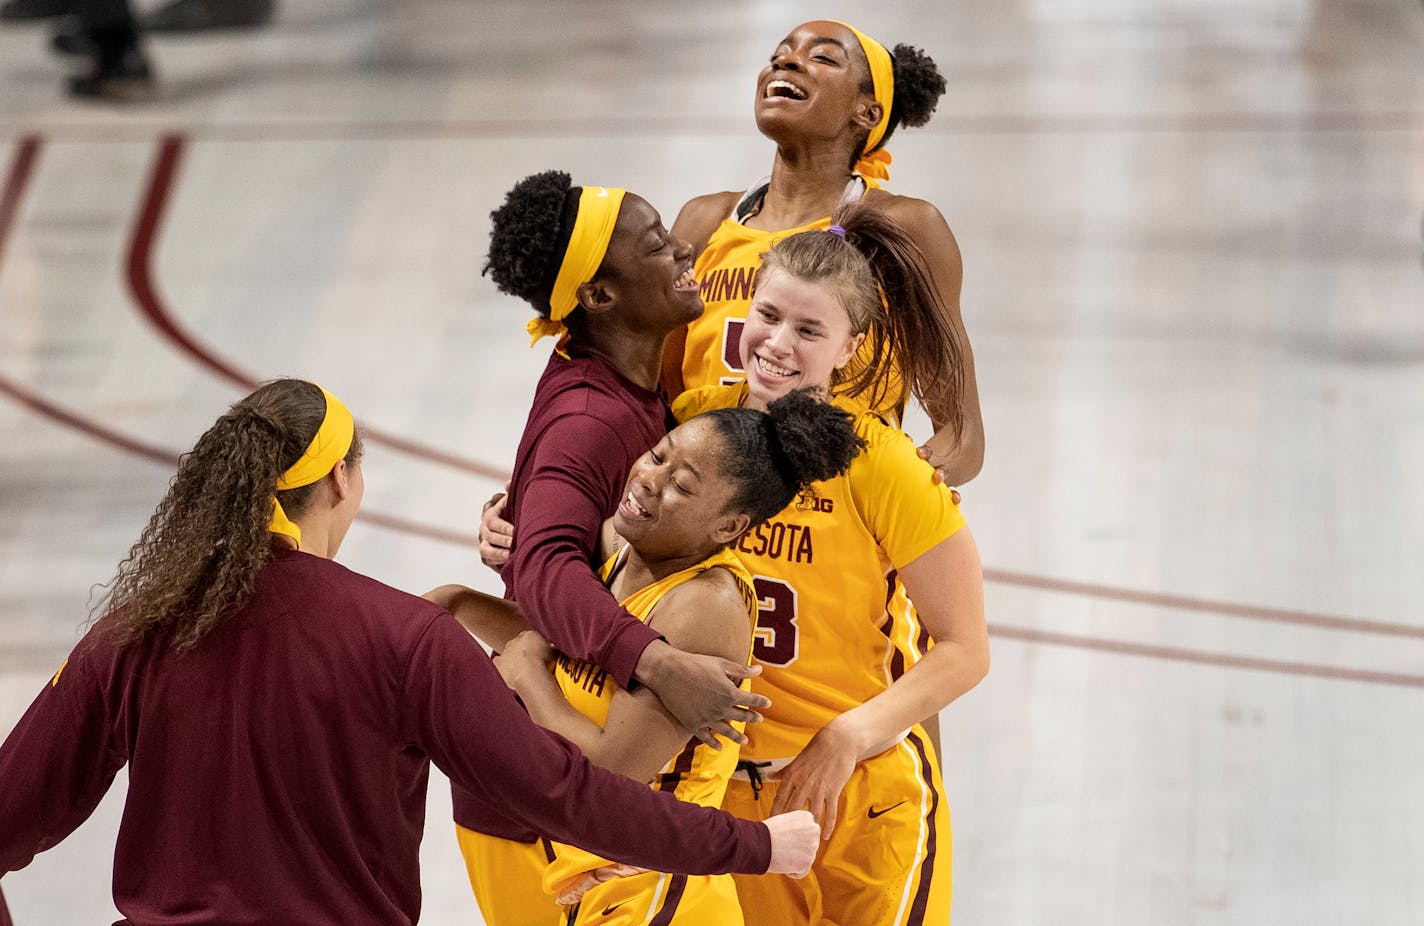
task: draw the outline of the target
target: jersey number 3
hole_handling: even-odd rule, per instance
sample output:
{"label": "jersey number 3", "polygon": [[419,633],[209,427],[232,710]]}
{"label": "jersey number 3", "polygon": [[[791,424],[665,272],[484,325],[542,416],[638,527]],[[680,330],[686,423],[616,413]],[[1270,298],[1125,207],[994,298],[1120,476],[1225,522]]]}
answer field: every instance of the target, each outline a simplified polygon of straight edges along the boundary
{"label": "jersey number 3", "polygon": [[799,654],[799,638],[797,593],[793,586],[779,579],[755,575],[754,586],[758,601],[758,617],[754,635],[753,656],[763,664],[785,667],[795,662]]}

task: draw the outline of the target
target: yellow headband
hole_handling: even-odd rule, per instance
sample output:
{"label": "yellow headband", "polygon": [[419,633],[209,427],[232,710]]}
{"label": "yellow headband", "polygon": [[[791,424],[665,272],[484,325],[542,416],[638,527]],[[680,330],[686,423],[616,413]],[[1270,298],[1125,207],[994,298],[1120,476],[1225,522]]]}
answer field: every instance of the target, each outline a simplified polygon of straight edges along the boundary
{"label": "yellow headband", "polygon": [[[327,390],[322,389],[326,402],[326,411],[320,427],[301,457],[279,477],[275,488],[282,490],[297,488],[315,483],[325,476],[350,450],[355,434],[353,417],[344,404]],[[301,545],[301,529],[287,517],[280,503],[274,496],[273,501],[274,510],[269,526],[269,531],[289,536]]]}
{"label": "yellow headband", "polygon": [[879,42],[847,23],[831,20],[850,30],[856,37],[866,58],[872,78],[874,99],[882,105],[882,115],[876,126],[869,133],[862,155],[855,168],[873,186],[880,186],[873,179],[888,179],[889,152],[878,151],[871,155],[883,138],[890,118],[894,93],[894,79],[892,57],[889,51]]}
{"label": "yellow headband", "polygon": [[578,305],[577,288],[591,280],[604,259],[626,191],[622,189],[584,186],[581,191],[575,223],[550,298],[551,317],[536,317],[525,326],[531,337],[531,348],[544,336],[561,337],[567,330],[562,320]]}

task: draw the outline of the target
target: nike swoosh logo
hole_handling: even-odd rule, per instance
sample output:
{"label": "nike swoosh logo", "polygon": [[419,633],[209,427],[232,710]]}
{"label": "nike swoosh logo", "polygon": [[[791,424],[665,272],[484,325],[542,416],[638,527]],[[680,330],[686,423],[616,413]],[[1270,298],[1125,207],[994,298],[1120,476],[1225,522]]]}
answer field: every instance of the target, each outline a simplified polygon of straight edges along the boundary
{"label": "nike swoosh logo", "polygon": [[607,907],[603,910],[601,915],[607,917],[622,906],[628,902],[625,901],[618,904]]}
{"label": "nike swoosh logo", "polygon": [[877,810],[873,807],[870,808],[867,815],[869,819],[874,819],[888,812],[907,802],[903,800],[881,810]]}
{"label": "nike swoosh logo", "polygon": [[600,198],[607,198],[609,194],[607,189],[599,186],[597,196]]}

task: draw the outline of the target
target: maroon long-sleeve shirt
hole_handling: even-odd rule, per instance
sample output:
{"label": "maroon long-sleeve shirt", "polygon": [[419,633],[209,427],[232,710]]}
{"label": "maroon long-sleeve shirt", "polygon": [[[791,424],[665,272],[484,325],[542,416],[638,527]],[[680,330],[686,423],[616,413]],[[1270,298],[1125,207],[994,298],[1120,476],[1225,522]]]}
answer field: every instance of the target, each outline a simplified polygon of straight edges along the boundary
{"label": "maroon long-sleeve shirt", "polygon": [[554,353],[542,375],[517,453],[505,510],[506,519],[515,525],[517,541],[503,572],[507,598],[517,601],[531,625],[567,656],[601,665],[622,687],[629,688],[638,659],[657,634],[621,607],[598,578],[593,560],[601,526],[620,504],[632,464],[660,440],[673,423],[661,395],[634,384],[600,357],[563,358]]}
{"label": "maroon long-sleeve shirt", "polygon": [[[660,440],[674,422],[661,395],[634,384],[602,357],[563,357],[553,352],[539,383],[517,453],[503,516],[515,525],[517,540],[502,573],[508,599],[517,601],[528,622],[558,649],[574,658],[598,664],[627,689],[641,653],[659,635],[619,605],[597,577],[594,556],[601,525],[619,506],[633,462]],[[541,835],[469,799],[457,784],[452,791],[453,819],[468,829],[529,843]]]}
{"label": "maroon long-sleeve shirt", "polygon": [[533,725],[483,652],[449,615],[430,604],[308,554],[280,550],[260,575],[252,599],[187,653],[176,653],[160,636],[119,648],[94,630],[78,646],[56,680],[46,686],[0,749],[0,875],[24,867],[36,853],[59,842],[90,815],[123,764],[129,765],[129,789],[116,846],[113,892],[126,923],[412,924],[421,908],[417,849],[423,832],[429,762],[434,761],[473,801],[525,826],[630,864],[687,872],[765,871],[771,854],[766,827],[679,802],[589,764],[574,745]]}

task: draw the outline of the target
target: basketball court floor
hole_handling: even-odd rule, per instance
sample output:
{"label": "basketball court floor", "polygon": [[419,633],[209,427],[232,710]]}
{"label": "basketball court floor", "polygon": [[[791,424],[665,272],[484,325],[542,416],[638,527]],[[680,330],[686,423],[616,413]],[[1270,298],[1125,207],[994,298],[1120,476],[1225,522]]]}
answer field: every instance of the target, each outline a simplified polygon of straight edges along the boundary
{"label": "basketball court floor", "polygon": [[[986,682],[943,713],[946,778],[954,818],[955,922],[1004,926],[1424,923],[1424,309],[1424,9],[1417,1],[985,0],[892,3],[291,0],[262,32],[150,41],[163,90],[157,103],[123,108],[67,101],[40,27],[0,28],[0,734],[7,732],[76,640],[94,587],[108,578],[164,491],[176,455],[253,382],[284,374],[315,379],[341,395],[369,429],[366,510],[341,551],[347,565],[414,592],[453,580],[496,590],[472,543],[481,503],[504,481],[545,351],[527,349],[526,310],[480,276],[490,211],[520,176],[558,166],[582,182],[632,187],[672,218],[691,195],[746,186],[768,170],[773,150],[751,121],[754,75],[781,37],[801,20],[834,14],[887,41],[920,44],[938,60],[951,87],[932,123],[895,138],[892,190],[934,201],[957,234],[965,259],[964,312],[975,349],[989,447],[983,473],[963,490],[985,563],[994,665]],[[112,849],[123,779],[72,838],[2,881],[18,925],[109,922]],[[434,775],[424,854],[425,923],[478,923],[450,827],[447,786]]]}

